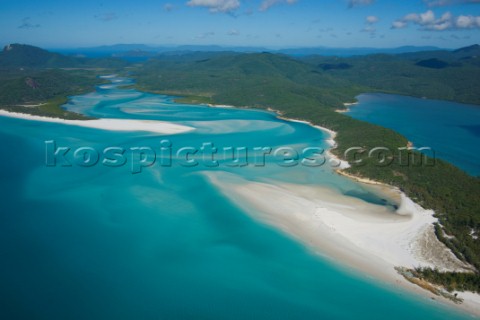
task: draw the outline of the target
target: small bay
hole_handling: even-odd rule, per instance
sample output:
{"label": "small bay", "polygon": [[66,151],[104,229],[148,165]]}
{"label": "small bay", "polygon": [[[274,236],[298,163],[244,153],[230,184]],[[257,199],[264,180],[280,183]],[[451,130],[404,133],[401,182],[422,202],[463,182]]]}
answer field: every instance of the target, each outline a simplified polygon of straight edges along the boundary
{"label": "small bay", "polygon": [[480,176],[480,106],[463,104],[446,101],[433,100],[386,94],[362,94],[357,97],[359,103],[353,106],[347,114],[354,118],[389,128],[402,134],[418,148],[428,147],[433,149],[437,157],[455,165],[473,176]]}

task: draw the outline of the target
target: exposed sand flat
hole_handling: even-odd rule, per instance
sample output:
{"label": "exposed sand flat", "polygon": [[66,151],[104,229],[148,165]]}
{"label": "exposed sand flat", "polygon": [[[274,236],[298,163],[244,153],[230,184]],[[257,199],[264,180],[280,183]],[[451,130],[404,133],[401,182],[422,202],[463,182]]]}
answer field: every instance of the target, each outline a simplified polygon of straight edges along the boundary
{"label": "exposed sand flat", "polygon": [[[259,212],[261,217],[275,224],[279,224],[281,228],[298,238],[312,244],[318,244],[325,238],[330,238],[328,248],[334,243],[335,250],[327,248],[334,258],[340,257],[335,251],[343,246],[336,244],[348,244],[347,248],[350,252],[353,247],[375,257],[392,266],[414,267],[418,266],[441,267],[446,270],[465,270],[465,266],[452,255],[449,262],[437,261],[433,265],[431,253],[424,256],[418,246],[442,248],[449,252],[447,248],[435,238],[431,238],[432,223],[436,221],[432,211],[422,209],[403,194],[399,194],[402,203],[396,213],[390,211],[385,207],[368,203],[356,198],[342,195],[325,187],[290,184],[271,180],[266,183],[248,181],[238,176],[226,173],[210,173],[205,173],[214,184],[221,187],[222,192],[234,200],[240,200],[239,205]],[[324,252],[326,244],[322,244],[321,251]],[[355,255],[352,251],[348,256]],[[304,234],[311,234],[307,238]]]}
{"label": "exposed sand flat", "polygon": [[236,107],[229,105],[225,105],[209,104],[205,104],[209,107],[214,108],[228,108],[226,109],[236,108]]}
{"label": "exposed sand flat", "polygon": [[78,126],[103,130],[132,132],[133,131],[144,131],[162,134],[176,134],[195,130],[195,128],[162,121],[118,119],[107,119],[85,120],[68,120],[57,118],[53,118],[10,112],[4,110],[0,110],[0,116],[5,116],[27,120],[47,122]]}
{"label": "exposed sand flat", "polygon": [[[382,206],[370,204],[359,199],[339,194],[327,188],[316,186],[289,184],[276,181],[256,182],[246,180],[236,175],[223,172],[207,172],[202,173],[229,198],[255,218],[275,227],[303,243],[313,251],[344,267],[353,271],[360,271],[388,285],[401,285],[422,295],[449,303],[449,300],[435,296],[408,282],[394,270],[395,265],[410,268],[421,266],[436,267],[443,270],[460,271],[469,270],[467,266],[460,261],[434,236],[432,223],[436,221],[431,210],[425,210],[416,204],[403,194],[393,190],[401,200],[401,204],[397,212],[392,212]],[[480,302],[480,296],[471,294],[461,307],[471,313],[480,314],[480,310],[476,309],[475,304]],[[463,292],[458,295],[463,298]]]}
{"label": "exposed sand flat", "polygon": [[16,105],[20,107],[32,108],[39,107],[46,104],[47,103],[41,103],[39,104],[24,104]]}
{"label": "exposed sand flat", "polygon": [[105,75],[99,77],[102,79],[112,79],[118,77],[118,75],[116,74],[113,74],[109,75]]}

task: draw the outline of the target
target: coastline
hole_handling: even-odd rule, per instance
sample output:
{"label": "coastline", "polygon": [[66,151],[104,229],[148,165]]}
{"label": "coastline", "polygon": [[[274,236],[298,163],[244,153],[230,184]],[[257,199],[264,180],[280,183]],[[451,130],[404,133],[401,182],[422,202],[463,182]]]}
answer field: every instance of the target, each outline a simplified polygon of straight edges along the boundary
{"label": "coastline", "polygon": [[211,108],[228,108],[226,109],[236,108],[236,107],[228,105],[224,105],[208,104],[204,104],[207,106]]}
{"label": "coastline", "polygon": [[347,103],[342,104],[346,107],[343,109],[336,109],[335,112],[340,113],[346,113],[350,112],[350,107],[353,106],[354,106],[359,104],[358,100],[357,102]]}
{"label": "coastline", "polygon": [[234,174],[222,172],[202,172],[204,176],[235,204],[256,219],[281,231],[285,234],[306,246],[312,253],[320,256],[346,272],[400,293],[411,292],[420,299],[438,301],[442,305],[456,308],[471,315],[480,316],[480,295],[468,293],[458,293],[459,298],[464,298],[464,304],[458,305],[447,299],[436,295],[409,282],[394,269],[398,266],[413,268],[420,266],[433,267],[443,264],[442,270],[462,270],[462,266],[449,249],[436,239],[432,223],[436,221],[431,210],[426,210],[417,205],[402,193],[397,191],[401,201],[400,209],[394,214],[384,207],[367,203],[357,198],[341,195],[325,187],[284,183],[272,180],[259,182],[247,180]]}
{"label": "coastline", "polygon": [[0,116],[26,120],[46,122],[77,126],[110,131],[121,131],[125,132],[142,131],[151,132],[161,134],[175,134],[188,132],[196,129],[194,128],[177,124],[162,121],[144,120],[114,119],[75,120],[68,120],[57,118],[52,118],[21,113],[10,112],[5,110],[0,110]]}
{"label": "coastline", "polygon": [[304,120],[300,120],[283,117],[283,115],[272,109],[269,109],[273,112],[277,112],[277,118],[287,121],[301,123],[309,125],[321,131],[325,132],[330,135],[329,139],[326,139],[326,141],[331,147],[324,151],[327,156],[329,163],[331,167],[336,169],[337,172],[344,169],[350,168],[350,164],[345,160],[341,160],[338,156],[334,155],[331,151],[337,147],[337,142],[336,144],[335,137],[337,136],[337,132],[327,128],[316,125],[308,121]]}
{"label": "coastline", "polygon": [[[359,227],[359,221],[347,223],[348,219],[328,221],[314,222],[323,214],[334,212],[324,203],[335,203],[339,201],[338,195],[323,203],[321,197],[326,191],[321,192],[318,197],[311,198],[312,190],[309,186],[295,185],[291,187],[271,181],[267,185],[250,181],[242,183],[226,185],[210,173],[205,173],[206,177],[239,206],[245,208],[247,212],[256,211],[255,217],[283,231],[307,246],[317,254],[324,257],[346,271],[369,278],[394,290],[399,286],[405,291],[415,294],[419,298],[437,301],[443,306],[449,306],[475,317],[480,317],[480,295],[470,292],[457,292],[459,298],[463,299],[463,304],[457,304],[447,298],[436,295],[410,282],[396,271],[396,267],[415,268],[419,266],[437,268],[443,271],[453,271],[468,272],[470,267],[457,259],[450,249],[438,240],[434,232],[434,224],[437,220],[432,210],[426,210],[409,198],[396,187],[366,178],[355,176],[342,171],[351,166],[345,161],[340,159],[330,151],[338,146],[335,140],[337,132],[314,124],[308,121],[287,118],[280,112],[269,107],[268,111],[277,113],[277,118],[287,121],[307,124],[329,134],[327,142],[332,147],[325,151],[333,170],[338,174],[367,186],[376,192],[399,203],[397,217],[409,219],[410,223],[405,222],[403,226],[399,225],[386,227],[387,221],[382,221],[377,227],[373,222]],[[295,205],[306,201],[300,210],[286,204],[280,206],[294,212],[303,211],[311,212],[308,216],[293,218],[278,212],[278,201],[289,201]],[[310,189],[305,193],[309,196],[295,194],[303,188]],[[314,205],[315,210],[311,211],[312,205],[316,202],[321,202],[322,206]],[[380,237],[372,243],[372,234]],[[370,248],[376,244],[379,248],[376,252]],[[348,216],[341,210],[336,211],[341,215]],[[344,206],[351,206],[352,202],[347,202]],[[275,188],[286,189],[283,193]],[[265,203],[268,198],[272,207]],[[352,208],[361,208],[360,203]],[[269,194],[269,187],[271,191],[277,195]],[[349,231],[338,232],[343,228]],[[259,199],[260,193],[264,199]],[[359,233],[359,228],[365,231]],[[363,214],[369,215],[363,210]],[[316,226],[317,230],[312,230]]]}
{"label": "coastline", "polygon": [[[387,218],[385,212],[378,208],[366,205],[357,199],[332,193],[327,189],[269,181],[262,183],[218,177],[212,173],[207,177],[223,192],[241,207],[254,214],[264,222],[272,225],[298,240],[317,254],[326,258],[341,268],[372,279],[394,290],[399,286],[423,298],[437,300],[444,304],[449,305],[480,317],[480,295],[468,293],[459,293],[459,297],[466,299],[462,305],[457,305],[447,299],[436,296],[407,281],[394,270],[395,266],[415,267],[420,266],[434,267],[439,264],[426,254],[432,249],[432,241],[437,241],[433,247],[440,246],[444,254],[456,259],[446,247],[435,238],[432,225],[436,220],[433,216],[433,211],[423,209],[394,187],[369,179],[356,177],[341,170],[350,167],[346,161],[341,160],[329,151],[336,146],[336,132],[305,121],[285,118],[281,114],[277,117],[283,120],[307,124],[331,135],[327,141],[331,147],[326,152],[330,162],[336,162],[340,164],[334,171],[358,182],[366,184],[380,192],[387,192],[393,198],[399,199],[400,207],[396,215]],[[86,127],[104,130],[121,131],[146,131],[160,133],[180,133],[195,129],[159,121],[110,119],[88,120],[67,120],[14,113],[0,110],[0,116]],[[453,270],[447,265],[444,270]],[[288,209],[282,212],[279,208]]]}

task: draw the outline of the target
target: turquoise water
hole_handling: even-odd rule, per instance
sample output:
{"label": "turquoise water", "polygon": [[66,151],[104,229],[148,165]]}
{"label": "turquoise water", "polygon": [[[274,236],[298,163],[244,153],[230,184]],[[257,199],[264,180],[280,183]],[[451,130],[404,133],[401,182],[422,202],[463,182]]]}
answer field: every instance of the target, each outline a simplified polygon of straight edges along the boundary
{"label": "turquoise water", "polygon": [[402,134],[414,143],[415,147],[431,147],[435,152],[435,156],[456,165],[471,175],[480,176],[480,106],[463,104],[445,101],[421,99],[403,96],[382,94],[362,94],[357,97],[359,104],[352,107],[347,114],[355,118],[390,128]]}
{"label": "turquoise water", "polygon": [[[96,166],[46,167],[45,162],[45,140],[55,140],[57,145],[75,148],[88,146],[99,150],[114,146],[127,148],[149,146],[158,150],[161,140],[168,139],[174,147],[198,145],[209,141],[218,146],[265,146],[326,147],[325,134],[307,125],[279,120],[272,113],[249,110],[223,109],[174,104],[171,97],[147,94],[104,85],[93,93],[73,98],[66,108],[99,117],[165,120],[198,128],[191,132],[175,135],[161,135],[145,132],[116,132],[0,117],[0,140],[2,147],[0,162],[0,319],[326,319],[463,319],[462,315],[426,299],[414,298],[407,293],[382,286],[344,271],[315,255],[277,230],[259,223],[234,205],[200,173],[206,170],[227,171],[255,181],[272,178],[282,181],[325,185],[343,194],[353,194],[367,201],[379,204],[385,202],[360,186],[335,174],[327,167],[282,167],[269,160],[265,167],[191,167],[154,165],[132,175],[129,165],[117,167]],[[115,79],[120,84],[128,83],[129,79]]]}

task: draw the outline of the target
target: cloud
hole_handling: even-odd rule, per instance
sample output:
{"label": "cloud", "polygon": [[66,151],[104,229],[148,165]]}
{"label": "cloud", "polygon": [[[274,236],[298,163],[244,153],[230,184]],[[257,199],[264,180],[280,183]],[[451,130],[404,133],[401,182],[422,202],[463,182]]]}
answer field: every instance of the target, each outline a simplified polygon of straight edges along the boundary
{"label": "cloud", "polygon": [[205,39],[209,37],[211,37],[215,35],[215,32],[211,32],[213,31],[209,32],[206,32],[198,35],[194,38],[201,39]]}
{"label": "cloud", "polygon": [[365,27],[360,31],[369,33],[372,35],[376,33],[376,27],[373,25],[376,24],[379,20],[380,19],[376,16],[367,16],[365,19]]}
{"label": "cloud", "polygon": [[480,4],[480,0],[424,0],[424,3],[429,7],[435,7],[448,6],[466,4]]}
{"label": "cloud", "polygon": [[455,25],[458,27],[456,28],[465,29],[480,28],[480,16],[473,16],[469,15],[469,16],[462,15],[455,18]]}
{"label": "cloud", "polygon": [[375,27],[371,25],[368,25],[364,27],[361,31],[362,32],[366,32],[371,34],[375,34],[376,33],[376,29]]}
{"label": "cloud", "polygon": [[117,15],[115,13],[109,12],[110,13],[106,13],[95,15],[94,18],[95,18],[102,21],[107,22],[112,21],[118,19]]}
{"label": "cloud", "polygon": [[237,30],[233,30],[235,29],[231,30],[228,32],[227,31],[227,35],[232,36],[236,36],[240,35],[240,32]]}
{"label": "cloud", "polygon": [[368,6],[374,4],[376,0],[349,0],[348,7],[351,8],[361,6]]}
{"label": "cloud", "polygon": [[392,22],[392,27],[390,28],[395,29],[400,29],[404,28],[408,26],[408,23],[405,21],[399,20]]}
{"label": "cloud", "polygon": [[475,29],[480,28],[480,16],[462,15],[455,17],[450,12],[446,12],[438,18],[436,17],[434,11],[428,10],[427,12],[418,14],[414,13],[409,14],[400,19],[397,20],[392,23],[392,29],[399,29],[407,27],[410,24],[418,25],[422,30],[437,31],[465,29]]}
{"label": "cloud", "polygon": [[379,20],[379,18],[375,16],[367,16],[366,19],[366,23],[369,24],[374,24],[378,22]]}
{"label": "cloud", "polygon": [[265,11],[275,5],[285,3],[290,5],[295,3],[299,0],[263,0],[260,6],[259,10],[261,11]]}
{"label": "cloud", "polygon": [[240,7],[240,0],[191,0],[187,2],[187,6],[196,7],[203,7],[208,8],[210,12],[215,13],[230,13],[234,11]]}
{"label": "cloud", "polygon": [[31,23],[31,19],[30,17],[26,17],[22,19],[21,25],[18,26],[19,29],[32,29],[41,27],[41,25],[39,24],[33,24]]}
{"label": "cloud", "polygon": [[164,10],[168,12],[170,12],[174,10],[175,8],[175,6],[174,5],[170,3],[166,3],[164,6]]}

